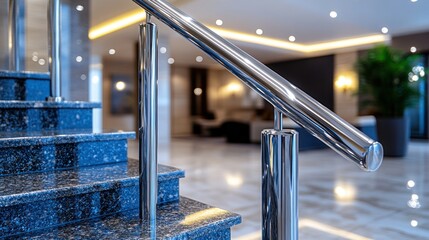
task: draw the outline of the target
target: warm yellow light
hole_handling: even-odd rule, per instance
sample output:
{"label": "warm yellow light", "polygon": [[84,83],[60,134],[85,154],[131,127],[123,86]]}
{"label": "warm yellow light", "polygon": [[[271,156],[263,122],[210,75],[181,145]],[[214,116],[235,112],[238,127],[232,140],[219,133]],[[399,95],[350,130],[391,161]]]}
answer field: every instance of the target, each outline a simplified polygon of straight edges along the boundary
{"label": "warm yellow light", "polygon": [[89,39],[93,40],[106,35],[124,28],[136,23],[144,21],[146,17],[145,11],[141,9],[137,9],[126,13],[111,19],[107,21],[97,25],[91,28],[88,35]]}
{"label": "warm yellow light", "polygon": [[267,46],[288,50],[290,50],[305,53],[309,53],[330,50],[342,48],[351,47],[384,42],[388,40],[387,36],[380,34],[371,35],[367,36],[345,39],[323,42],[312,44],[304,44],[294,43],[278,39],[271,38],[239,32],[217,28],[215,27],[208,27],[212,30],[223,37],[228,39],[251,43]]}
{"label": "warm yellow light", "polygon": [[[299,229],[304,228],[306,227],[318,230],[338,237],[342,239],[355,240],[370,240],[372,239],[341,229],[337,228],[309,219],[301,219],[299,222]],[[237,240],[257,240],[261,239],[261,231],[259,231],[237,238]],[[418,222],[417,224],[414,223],[417,227]],[[411,223],[412,226],[414,224],[412,223]]]}
{"label": "warm yellow light", "polygon": [[[382,34],[378,34],[347,39],[336,40],[311,44],[301,44],[262,36],[218,28],[211,26],[207,26],[213,31],[225,38],[245,42],[272,47],[304,53],[309,53],[337,49],[342,48],[359,46],[369,44],[381,43],[388,40],[388,36]],[[93,40],[136,23],[144,21],[146,16],[144,10],[138,9],[119,16],[91,28],[89,34],[89,38]]]}
{"label": "warm yellow light", "polygon": [[211,30],[223,37],[228,39],[257,44],[262,45],[278,48],[296,51],[303,52],[305,52],[305,46],[300,44],[288,42],[282,40],[265,37],[264,37],[257,35],[250,34],[239,32],[213,27],[209,27]]}
{"label": "warm yellow light", "polygon": [[327,225],[310,219],[301,219],[299,222],[299,228],[308,227],[322,231],[345,239],[354,240],[370,240],[370,238],[368,238],[355,234],[351,232],[347,231]]}
{"label": "warm yellow light", "polygon": [[351,89],[353,84],[352,79],[348,77],[342,76],[340,76],[335,83],[336,88],[345,92],[346,91]]}
{"label": "warm yellow light", "polygon": [[203,222],[207,220],[208,219],[221,216],[227,214],[228,212],[224,210],[217,208],[210,208],[192,214],[185,217],[185,219],[180,222],[180,224],[185,225],[192,225],[199,222]]}
{"label": "warm yellow light", "polygon": [[225,174],[225,178],[228,185],[232,187],[240,187],[243,183],[243,179],[241,175],[237,174]]}
{"label": "warm yellow light", "polygon": [[336,200],[340,202],[347,202],[354,201],[356,197],[356,189],[353,185],[341,182],[337,184],[336,185],[334,189],[334,195]]}
{"label": "warm yellow light", "polygon": [[306,45],[306,52],[313,52],[329,50],[342,48],[359,46],[364,45],[384,42],[388,40],[388,37],[384,35],[380,34],[376,34],[374,35],[364,36],[360,37],[345,39],[330,41],[318,43],[314,44]]}
{"label": "warm yellow light", "polygon": [[240,92],[242,89],[242,85],[241,85],[238,83],[233,82],[231,83],[226,86],[227,91],[234,94]]}

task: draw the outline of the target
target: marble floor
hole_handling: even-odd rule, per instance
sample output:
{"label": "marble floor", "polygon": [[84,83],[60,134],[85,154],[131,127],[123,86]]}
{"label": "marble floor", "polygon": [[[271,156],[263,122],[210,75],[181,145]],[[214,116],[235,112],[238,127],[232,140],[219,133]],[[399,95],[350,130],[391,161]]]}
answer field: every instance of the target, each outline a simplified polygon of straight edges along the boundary
{"label": "marble floor", "polygon": [[[396,159],[386,158],[378,172],[372,173],[364,172],[329,149],[301,152],[299,156],[299,206],[300,226],[299,233],[300,239],[350,239],[355,240],[378,239],[429,239],[429,141],[413,141],[405,158]],[[259,145],[247,144],[228,144],[221,138],[184,138],[173,139],[169,147],[160,147],[160,162],[165,164],[184,169],[187,177],[181,181],[181,194],[186,196],[242,215],[242,224],[233,228],[233,239],[242,240],[261,239],[261,176],[260,149]],[[130,142],[129,157],[137,157],[137,143]]]}

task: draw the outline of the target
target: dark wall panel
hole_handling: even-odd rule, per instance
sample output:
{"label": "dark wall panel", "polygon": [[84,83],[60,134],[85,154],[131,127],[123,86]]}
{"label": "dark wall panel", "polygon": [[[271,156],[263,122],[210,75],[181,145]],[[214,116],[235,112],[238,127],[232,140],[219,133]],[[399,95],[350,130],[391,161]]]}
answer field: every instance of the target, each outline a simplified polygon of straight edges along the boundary
{"label": "dark wall panel", "polygon": [[333,85],[334,73],[334,55],[325,56],[289,61],[279,62],[268,64],[270,68],[299,88],[320,102],[328,108],[332,110],[334,109],[334,89]]}

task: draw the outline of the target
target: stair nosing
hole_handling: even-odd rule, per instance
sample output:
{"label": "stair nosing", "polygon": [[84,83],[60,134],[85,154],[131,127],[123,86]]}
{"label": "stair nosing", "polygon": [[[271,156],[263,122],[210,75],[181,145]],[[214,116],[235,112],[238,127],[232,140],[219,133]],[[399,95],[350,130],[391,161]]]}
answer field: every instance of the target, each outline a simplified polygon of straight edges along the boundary
{"label": "stair nosing", "polygon": [[31,101],[9,100],[0,100],[0,108],[7,109],[7,108],[11,109],[15,108],[28,109],[86,109],[101,108],[102,104],[98,102],[71,101],[56,102],[40,101]]}
{"label": "stair nosing", "polygon": [[131,139],[135,139],[135,133],[130,131],[122,132],[107,132],[95,133],[91,132],[85,133],[75,133],[64,131],[64,134],[56,135],[27,136],[21,137],[0,138],[0,148],[16,147],[41,145],[58,144],[71,143],[90,142],[103,141],[114,140]]}

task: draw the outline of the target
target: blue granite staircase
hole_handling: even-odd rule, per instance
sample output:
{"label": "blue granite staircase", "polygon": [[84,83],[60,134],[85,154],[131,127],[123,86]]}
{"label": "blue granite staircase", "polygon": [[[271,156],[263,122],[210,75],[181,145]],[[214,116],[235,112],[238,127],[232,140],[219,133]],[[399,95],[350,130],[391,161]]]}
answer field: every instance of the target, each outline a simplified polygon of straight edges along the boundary
{"label": "blue granite staircase", "polygon": [[49,75],[40,73],[26,73],[0,72],[0,238],[13,239],[92,239],[96,238],[123,239],[152,239],[156,233],[156,239],[230,239],[230,228],[242,221],[238,215],[179,196],[179,179],[184,177],[184,171],[159,164],[158,171],[158,203],[156,231],[150,229],[146,222],[140,222],[138,215],[138,161],[127,157],[127,140],[136,138],[133,132],[92,132],[92,109],[101,107],[100,103],[68,102],[52,103],[43,101],[49,93]]}

